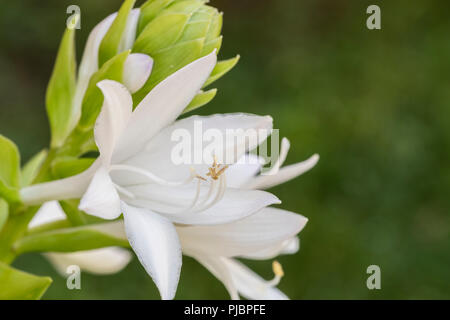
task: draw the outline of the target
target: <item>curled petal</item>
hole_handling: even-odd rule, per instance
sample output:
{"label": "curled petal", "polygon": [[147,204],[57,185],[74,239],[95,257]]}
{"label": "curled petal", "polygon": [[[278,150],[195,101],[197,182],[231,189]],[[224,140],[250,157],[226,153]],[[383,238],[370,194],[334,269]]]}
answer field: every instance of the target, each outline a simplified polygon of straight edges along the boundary
{"label": "curled petal", "polygon": [[286,182],[295,178],[299,176],[313,168],[317,163],[319,159],[319,155],[315,154],[308,159],[302,162],[286,166],[281,168],[276,174],[270,175],[265,175],[263,174],[256,177],[245,186],[246,188],[253,189],[267,189]]}
{"label": "curled petal", "polygon": [[152,278],[159,290],[163,300],[174,299],[178,283],[181,268],[182,260],[181,248],[175,228],[171,222],[165,218],[149,210],[135,208],[122,203],[124,215],[126,233],[130,243],[137,256],[147,272]]}
{"label": "curled petal", "polygon": [[103,166],[96,173],[83,197],[80,202],[79,209],[84,211],[92,215],[105,219],[115,219],[120,216],[121,212],[120,198],[110,177],[107,171]]}

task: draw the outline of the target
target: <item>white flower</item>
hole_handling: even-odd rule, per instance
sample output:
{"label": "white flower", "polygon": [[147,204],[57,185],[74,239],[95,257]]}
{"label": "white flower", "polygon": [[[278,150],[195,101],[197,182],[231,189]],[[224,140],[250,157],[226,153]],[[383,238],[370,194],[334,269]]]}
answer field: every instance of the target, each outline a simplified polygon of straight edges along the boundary
{"label": "white flower", "polygon": [[[305,226],[307,219],[300,215],[274,208],[265,208],[244,219],[227,224],[211,226],[180,226],[176,227],[184,254],[193,257],[203,265],[225,285],[232,299],[238,299],[240,295],[248,299],[264,300],[287,299],[286,295],[276,288],[283,274],[278,265],[274,262],[275,279],[268,281],[263,279],[235,258],[242,258],[260,260],[272,259],[281,254],[292,254],[297,252],[299,248],[299,241],[296,236]],[[251,155],[245,155],[226,172],[228,183],[236,187],[249,186],[257,186],[258,180],[264,186],[273,186],[296,177],[310,169],[317,163],[318,155],[314,155],[306,161],[291,165],[277,172],[272,168],[272,175],[261,176],[257,174],[261,169],[261,161],[249,161],[248,157],[255,157]],[[77,257],[77,264],[84,266],[95,266],[98,273],[104,268],[109,270],[109,264],[122,259],[119,252],[115,258],[113,251],[109,258],[103,261],[93,254],[81,252],[73,254]],[[279,169],[286,158],[289,147],[288,141],[283,139],[280,157],[274,167]],[[64,254],[51,254],[57,257],[63,256],[59,259],[50,259],[59,270],[65,266]],[[51,210],[47,210],[50,221],[52,217]],[[154,227],[150,226],[148,233],[152,233]],[[120,237],[121,233],[114,235]],[[65,216],[61,211],[60,215]]]}
{"label": "white flower", "polygon": [[[174,122],[202,87],[216,64],[216,54],[214,52],[193,62],[170,76],[155,87],[132,112],[132,98],[125,87],[114,81],[105,80],[98,84],[104,95],[104,104],[96,123],[94,136],[101,155],[88,170],[74,177],[24,188],[21,192],[23,201],[28,204],[82,197],[80,208],[90,214],[106,219],[117,219],[123,211],[128,239],[142,264],[158,286],[163,299],[172,299],[175,293],[181,266],[181,247],[173,222],[184,224],[221,224],[244,218],[271,204],[279,203],[278,198],[264,191],[230,188],[226,186],[225,175],[218,175],[216,180],[203,181],[186,165],[176,166],[170,161],[171,143],[169,134],[174,127],[181,127],[192,130],[195,117]],[[272,118],[239,114],[235,115],[220,115],[202,118],[204,126],[223,130],[236,128],[271,129]],[[265,136],[249,144],[247,140],[239,142],[248,145],[244,152],[255,148]],[[196,166],[196,172],[206,174],[210,165],[204,164]],[[226,147],[235,148],[236,144]]]}

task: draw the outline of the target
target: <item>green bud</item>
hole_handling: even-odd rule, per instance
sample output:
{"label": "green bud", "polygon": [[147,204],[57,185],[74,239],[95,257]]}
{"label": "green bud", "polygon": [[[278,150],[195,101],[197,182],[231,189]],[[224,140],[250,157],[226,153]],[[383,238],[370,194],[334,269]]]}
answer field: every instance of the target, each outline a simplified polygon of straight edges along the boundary
{"label": "green bud", "polygon": [[[173,73],[190,63],[210,53],[215,49],[219,51],[222,44],[221,32],[223,20],[223,15],[216,8],[206,5],[206,1],[200,0],[149,0],[142,6],[138,26],[137,38],[133,47],[133,52],[145,53],[152,57],[154,61],[153,71],[145,85],[133,95],[135,106],[160,82]],[[216,92],[211,90],[206,94],[201,92],[186,110],[192,110],[201,106],[212,100]],[[220,67],[220,70],[214,70],[211,78],[206,82],[209,84],[221,77],[236,64],[237,59],[232,63],[227,63],[228,68]],[[219,61],[218,66],[222,64]]]}

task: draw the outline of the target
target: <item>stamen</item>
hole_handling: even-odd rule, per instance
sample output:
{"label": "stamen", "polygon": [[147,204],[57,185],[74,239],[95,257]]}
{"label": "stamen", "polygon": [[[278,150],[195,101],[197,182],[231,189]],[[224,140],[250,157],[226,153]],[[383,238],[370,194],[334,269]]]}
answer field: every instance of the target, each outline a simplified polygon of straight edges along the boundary
{"label": "stamen", "polygon": [[284,272],[281,264],[277,261],[273,261],[272,268],[275,275],[274,279],[270,281],[267,282],[267,285],[273,287],[277,286],[280,282],[283,276],[284,276]]}
{"label": "stamen", "polygon": [[283,277],[284,275],[284,271],[281,264],[277,261],[273,261],[272,267],[273,271],[276,276]]}
{"label": "stamen", "polygon": [[200,193],[201,189],[201,181],[199,178],[197,185],[196,195],[195,196],[191,205],[187,210],[194,208],[199,198]]}
{"label": "stamen", "polygon": [[[178,182],[174,182],[168,181],[144,169],[128,165],[113,165],[110,167],[110,171],[127,171],[139,174],[158,184],[168,186],[179,186],[187,184],[191,182],[195,179],[198,179],[195,196],[189,206],[183,209],[172,212],[174,214],[178,214],[186,212],[192,213],[199,212],[208,209],[222,199],[226,190],[226,177],[224,174],[229,165],[219,165],[215,156],[214,157],[214,161],[212,165],[208,170],[207,176],[211,177],[209,191],[199,205],[199,202],[201,191],[201,182],[203,181],[207,182],[208,180],[200,175],[198,175],[193,167],[190,168],[190,177],[184,181]],[[136,198],[134,194],[122,187],[115,184],[116,189],[121,193],[131,198]]]}

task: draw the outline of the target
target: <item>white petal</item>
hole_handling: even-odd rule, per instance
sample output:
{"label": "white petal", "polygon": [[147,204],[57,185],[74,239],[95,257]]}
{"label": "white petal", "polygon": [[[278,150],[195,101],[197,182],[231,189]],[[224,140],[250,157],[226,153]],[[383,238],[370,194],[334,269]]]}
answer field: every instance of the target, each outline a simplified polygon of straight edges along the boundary
{"label": "white petal", "polygon": [[55,267],[62,276],[67,277],[67,268],[72,265],[78,265],[82,271],[100,275],[105,275],[117,273],[127,266],[132,257],[129,251],[118,247],[107,247],[98,249],[68,253],[48,253],[44,254]]}
{"label": "white petal", "polygon": [[288,152],[290,148],[290,143],[288,139],[287,138],[283,138],[281,142],[281,144],[280,153],[278,158],[273,166],[268,172],[264,173],[266,175],[272,175],[277,174],[279,170],[285,161],[287,157]]}
{"label": "white petal", "polygon": [[185,254],[190,256],[197,260],[201,264],[213,274],[216,278],[222,282],[229,293],[232,300],[239,300],[238,292],[235,285],[234,285],[232,276],[229,269],[223,261],[223,257],[212,256],[200,254],[194,254],[192,255],[187,252]]}
{"label": "white petal", "polygon": [[130,11],[125,28],[124,33],[122,37],[121,42],[118,49],[119,53],[124,51],[127,50],[132,49],[134,42],[136,38],[136,33],[138,21],[140,14],[140,9],[134,9]]}
{"label": "white petal", "polygon": [[258,212],[241,220],[226,224],[210,226],[199,226],[177,227],[181,243],[184,250],[200,252],[211,255],[217,255],[229,257],[237,256],[250,255],[256,252],[263,251],[290,239],[299,233],[307,223],[307,219],[300,215],[280,209],[272,208],[264,208]]}
{"label": "white petal", "polygon": [[63,200],[79,198],[81,197],[88,187],[90,182],[96,171],[100,166],[100,161],[95,161],[91,166],[91,167],[82,173],[68,178],[34,185],[21,189],[21,198],[23,202],[28,205],[35,205],[54,200]]}
{"label": "white petal", "polygon": [[103,166],[97,172],[91,182],[86,192],[80,202],[79,209],[95,216],[105,219],[115,219],[120,216],[121,212],[120,199],[113,183],[107,171]]}
{"label": "white petal", "polygon": [[280,255],[285,254],[293,254],[299,251],[299,240],[297,237],[293,237],[293,238],[279,242],[264,249],[246,254],[241,256],[242,258],[258,260],[267,260],[272,259]]}
{"label": "white petal", "polygon": [[133,113],[126,131],[125,135],[121,138],[119,147],[115,155],[116,161],[120,162],[143,148],[147,141],[151,138],[163,128],[172,123],[182,112],[199,91],[209,76],[217,61],[216,51],[191,63],[176,72],[158,84],[141,102]]}
{"label": "white petal", "polygon": [[58,201],[51,201],[43,204],[38,211],[34,216],[30,223],[29,222],[28,228],[32,228],[37,227],[41,225],[65,219],[66,216]]}
{"label": "white petal", "polygon": [[137,92],[146,82],[150,76],[153,64],[153,59],[149,56],[145,54],[135,53],[129,55],[126,60],[124,65],[123,76],[123,82],[130,92],[133,93]]}
{"label": "white petal", "polygon": [[[117,15],[116,13],[110,15],[98,24],[91,32],[88,38],[80,65],[76,89],[74,99],[74,112],[78,115],[73,118],[78,121],[81,111],[82,101],[88,86],[91,77],[98,69],[98,52],[100,44]],[[71,125],[77,125],[75,123]]]}
{"label": "white petal", "polygon": [[227,223],[241,219],[253,214],[265,207],[274,204],[279,204],[280,200],[275,196],[267,192],[256,190],[247,190],[227,188],[222,199],[209,208],[200,212],[184,212],[183,209],[188,209],[192,201],[195,188],[187,192],[183,188],[165,187],[157,185],[141,185],[126,188],[136,196],[136,198],[128,200],[129,203],[140,207],[145,207],[165,215],[167,218],[176,223],[191,225],[210,225]]}
{"label": "white petal", "polygon": [[230,187],[239,188],[245,185],[255,178],[260,171],[265,162],[263,158],[253,154],[246,154],[236,163],[228,168],[226,172],[227,180],[227,185]]}
{"label": "white petal", "polygon": [[260,175],[255,178],[244,187],[251,189],[267,189],[286,182],[297,177],[313,168],[317,163],[319,159],[319,155],[315,154],[308,159],[302,162],[286,166],[281,168],[276,174],[272,175]]}
{"label": "white petal", "polygon": [[276,288],[267,285],[267,281],[262,278],[247,267],[241,263],[236,260],[232,259],[223,259],[224,263],[226,264],[229,269],[233,279],[233,281],[240,294],[244,297],[251,300],[287,300],[288,298],[286,295]]}
{"label": "white petal", "polygon": [[140,261],[159,289],[162,299],[173,299],[175,295],[178,283],[181,268],[182,260],[181,248],[175,228],[171,222],[163,217],[149,210],[134,208],[123,203],[124,216],[126,232],[130,243]]}
{"label": "white petal", "polygon": [[100,156],[104,165],[109,165],[111,158],[117,142],[127,125],[132,113],[132,108],[133,104],[131,96],[125,86],[115,81],[107,80],[103,80],[97,84],[104,96],[104,100],[102,108],[96,122],[94,130],[95,140],[100,152]]}
{"label": "white petal", "polygon": [[[206,175],[213,161],[213,155],[208,151],[217,151],[216,155],[220,164],[232,163],[238,160],[250,150],[256,147],[272,132],[272,118],[268,116],[262,116],[238,113],[240,114],[218,114],[210,116],[192,116],[185,119],[179,120],[159,133],[146,145],[145,149],[126,161],[125,164],[136,166],[153,172],[164,179],[172,181],[182,180],[189,176],[191,167],[200,175]],[[192,156],[178,164],[174,154],[177,146],[186,143],[186,152]],[[121,185],[149,182],[144,179],[140,181],[128,173],[119,180]],[[181,133],[191,138],[189,142],[187,137],[177,141],[176,135]],[[217,139],[212,137],[210,141],[203,141],[212,133],[217,134]],[[250,132],[256,133],[256,139],[251,138]],[[222,159],[222,155],[228,156],[229,159]]]}

